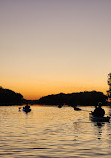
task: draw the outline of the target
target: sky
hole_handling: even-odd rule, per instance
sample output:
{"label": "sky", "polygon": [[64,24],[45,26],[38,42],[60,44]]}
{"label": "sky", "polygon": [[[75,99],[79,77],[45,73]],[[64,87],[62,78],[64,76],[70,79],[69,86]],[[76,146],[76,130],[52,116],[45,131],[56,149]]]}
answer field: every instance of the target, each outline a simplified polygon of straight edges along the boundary
{"label": "sky", "polygon": [[107,76],[111,71],[111,0],[39,0],[0,0],[0,86],[10,89],[23,95],[25,99],[38,99],[43,96],[51,94],[64,93],[68,93],[84,91],[90,91],[94,90],[103,92],[105,94],[108,89],[107,80]]}

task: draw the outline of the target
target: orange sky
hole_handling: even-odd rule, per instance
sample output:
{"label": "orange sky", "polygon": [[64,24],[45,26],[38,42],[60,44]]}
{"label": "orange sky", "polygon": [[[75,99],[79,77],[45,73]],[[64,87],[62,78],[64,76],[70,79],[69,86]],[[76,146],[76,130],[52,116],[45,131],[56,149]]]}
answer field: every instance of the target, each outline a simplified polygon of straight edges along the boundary
{"label": "orange sky", "polygon": [[27,99],[37,99],[44,95],[60,93],[60,92],[69,93],[90,90],[94,90],[101,91],[105,93],[108,88],[107,81],[107,76],[111,71],[110,69],[111,65],[110,58],[111,60],[111,30],[110,32],[111,24],[111,1],[107,0],[95,0],[91,1],[87,0],[58,0],[54,1],[48,0],[29,1],[29,0],[18,1],[10,0],[11,1],[6,0],[4,1],[0,1],[0,49],[0,86],[11,89],[22,94]]}

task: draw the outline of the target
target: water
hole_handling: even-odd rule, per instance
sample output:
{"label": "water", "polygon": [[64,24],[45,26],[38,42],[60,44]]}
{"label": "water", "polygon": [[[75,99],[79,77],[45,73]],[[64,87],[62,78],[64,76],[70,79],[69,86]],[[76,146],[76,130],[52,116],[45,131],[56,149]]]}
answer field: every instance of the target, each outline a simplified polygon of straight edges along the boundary
{"label": "water", "polygon": [[[5,158],[19,158],[23,157],[28,158],[68,158],[80,158],[99,157],[110,158],[111,152],[111,123],[98,124],[90,121],[89,118],[89,112],[83,111],[75,111],[70,107],[64,107],[60,109],[56,107],[49,106],[31,106],[32,111],[27,114],[22,111],[20,113],[17,106],[1,106],[0,109],[0,157]],[[89,111],[95,109],[92,107],[83,107],[81,108]],[[104,107],[107,114],[111,111],[110,107]]]}

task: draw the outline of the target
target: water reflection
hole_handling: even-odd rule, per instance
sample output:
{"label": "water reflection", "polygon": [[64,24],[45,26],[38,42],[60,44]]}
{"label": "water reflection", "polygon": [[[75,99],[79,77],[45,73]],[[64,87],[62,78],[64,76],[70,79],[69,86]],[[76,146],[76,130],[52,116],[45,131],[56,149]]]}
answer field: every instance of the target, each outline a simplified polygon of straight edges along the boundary
{"label": "water reflection", "polygon": [[[56,107],[36,106],[31,106],[32,111],[26,116],[22,111],[18,113],[18,107],[11,106],[13,107],[0,107],[0,112],[1,110],[0,117],[1,121],[0,126],[0,156],[4,158],[6,157],[33,157],[38,158],[47,157],[52,158],[50,157],[62,158],[75,157],[80,158],[78,157],[84,158],[105,156],[103,157],[106,158],[110,157],[111,152],[110,148],[111,138],[111,123],[103,123],[91,122],[89,119],[89,113],[84,111],[74,111],[73,108],[67,107],[63,107],[60,111],[60,109]],[[87,110],[92,110],[91,107],[87,107]],[[107,107],[106,111],[110,110]]]}
{"label": "water reflection", "polygon": [[102,135],[102,129],[105,124],[104,122],[95,122],[93,123],[96,128],[95,127],[97,138],[100,139],[101,139]]}

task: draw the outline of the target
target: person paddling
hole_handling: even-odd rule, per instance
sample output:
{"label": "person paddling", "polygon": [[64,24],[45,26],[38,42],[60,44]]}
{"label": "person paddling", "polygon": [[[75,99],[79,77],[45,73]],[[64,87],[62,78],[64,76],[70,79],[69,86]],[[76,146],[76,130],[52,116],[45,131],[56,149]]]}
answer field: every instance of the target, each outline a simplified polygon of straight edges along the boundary
{"label": "person paddling", "polygon": [[80,111],[81,109],[76,106],[74,106],[74,110],[76,111]]}
{"label": "person paddling", "polygon": [[30,105],[29,107],[28,102],[25,107],[25,111],[26,110],[30,109]]}
{"label": "person paddling", "polygon": [[93,116],[99,117],[103,117],[105,115],[105,111],[102,107],[101,108],[102,104],[100,101],[98,104],[98,108],[96,105],[94,112],[92,112]]}

